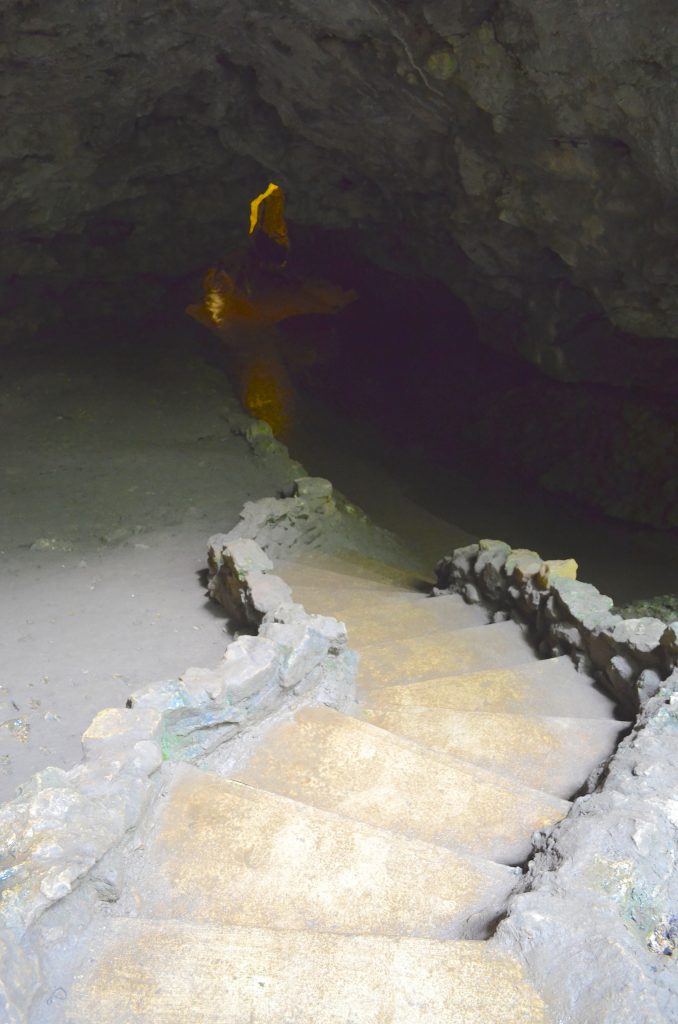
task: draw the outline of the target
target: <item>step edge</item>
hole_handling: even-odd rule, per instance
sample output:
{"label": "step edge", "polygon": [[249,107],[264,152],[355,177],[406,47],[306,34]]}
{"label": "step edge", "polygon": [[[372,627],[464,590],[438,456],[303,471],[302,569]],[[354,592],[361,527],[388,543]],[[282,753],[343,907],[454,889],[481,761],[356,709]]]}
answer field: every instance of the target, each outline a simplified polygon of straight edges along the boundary
{"label": "step edge", "polygon": [[547,802],[555,801],[566,806],[563,817],[567,814],[571,805],[571,801],[565,801],[543,791],[519,784],[515,787],[506,787],[504,778],[491,770],[472,765],[472,772],[467,763],[438,751],[430,751],[420,744],[394,733],[340,712],[332,712],[340,717],[351,721],[360,729],[377,732],[387,739],[392,745],[407,749],[429,760],[457,768],[461,771],[471,775],[478,773],[489,777],[488,781],[492,782],[498,789],[513,788],[534,796],[546,797]]}
{"label": "step edge", "polygon": [[[223,776],[215,772],[204,772],[191,765],[184,765],[187,774],[195,772],[212,780],[231,785],[255,794],[262,794],[274,801],[293,805],[301,815],[316,816],[341,822],[347,822],[358,830],[363,830],[382,835],[386,840],[395,836],[397,841],[405,844],[445,851],[458,859],[478,868],[488,865],[491,870],[497,869],[498,874],[515,873],[514,869],[510,866],[476,854],[468,853],[422,839],[411,837],[399,832],[353,818],[335,811],[331,811],[283,794],[228,776]],[[149,846],[155,831],[159,818],[149,824]],[[171,797],[173,788],[169,787],[160,815]]]}

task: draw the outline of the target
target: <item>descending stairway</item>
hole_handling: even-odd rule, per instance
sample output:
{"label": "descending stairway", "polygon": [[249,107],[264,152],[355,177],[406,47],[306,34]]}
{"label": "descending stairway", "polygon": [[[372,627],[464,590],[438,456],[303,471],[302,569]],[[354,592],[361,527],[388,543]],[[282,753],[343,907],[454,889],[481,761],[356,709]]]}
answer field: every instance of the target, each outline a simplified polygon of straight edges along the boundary
{"label": "descending stairway", "polygon": [[69,994],[67,1018],[71,1024],[401,1024],[535,1024],[549,1017],[517,964],[485,943],[516,882],[520,865],[530,854],[532,833],[561,819],[590,772],[611,753],[625,724],[614,719],[614,704],[564,658],[538,661],[515,623],[487,624],[484,612],[451,595],[430,600],[416,575],[354,555],[285,564],[277,569],[309,611],[331,614],[347,623],[351,645],[360,652],[359,705],[351,716],[326,707],[305,707],[273,728],[232,778],[177,765],[167,792],[154,810],[143,858],[126,905],[137,913],[108,919],[93,942],[94,954],[83,959]]}

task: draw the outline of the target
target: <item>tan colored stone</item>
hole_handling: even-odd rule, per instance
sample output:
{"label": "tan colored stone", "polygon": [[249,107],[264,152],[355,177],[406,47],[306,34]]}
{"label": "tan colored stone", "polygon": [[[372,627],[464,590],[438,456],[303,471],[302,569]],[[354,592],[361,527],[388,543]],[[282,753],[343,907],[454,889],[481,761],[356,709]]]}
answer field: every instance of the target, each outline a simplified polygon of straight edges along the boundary
{"label": "tan colored stone", "polygon": [[575,559],[571,559],[556,559],[544,561],[541,565],[537,574],[537,583],[542,589],[546,589],[554,578],[577,580],[578,564]]}
{"label": "tan colored stone", "polygon": [[411,638],[404,638],[396,626],[388,640],[362,650],[358,678],[359,686],[370,689],[399,682],[406,683],[439,676],[467,673],[480,670],[524,664],[534,659],[534,652],[515,623],[509,622],[475,627],[454,631],[439,629],[434,632]]}
{"label": "tan colored stone", "polygon": [[418,592],[430,589],[433,585],[433,575],[428,575],[384,562],[370,557],[356,551],[342,551],[333,554],[313,553],[304,557],[298,564],[312,568],[328,571],[355,579],[361,579],[376,582],[398,584],[404,588]]}
{"label": "tan colored stone", "polygon": [[275,1024],[430,1024],[435,1021],[456,1024],[490,1021],[494,1024],[546,1024],[544,1004],[527,983],[516,960],[490,952],[481,942],[446,942],[423,939],[352,936],[242,928],[223,928],[167,922],[120,919],[107,921],[97,941],[95,965],[84,964],[68,997],[69,1024]]}
{"label": "tan colored stone", "polygon": [[390,592],[407,592],[411,590],[409,586],[396,581],[376,580],[338,572],[316,566],[308,562],[282,562],[276,565],[276,574],[282,578],[292,590],[293,600],[298,601],[296,591],[297,587],[321,587],[327,590],[328,595],[332,600],[337,592],[344,589],[353,590],[371,590],[378,594]]}
{"label": "tan colored stone", "polygon": [[366,587],[343,586],[336,588],[312,585],[295,585],[293,592],[293,600],[303,605],[308,612],[334,616],[334,609],[349,607],[353,609],[362,607],[379,608],[393,605],[395,603],[411,604],[415,606],[429,599],[427,595],[404,591],[393,591],[382,587],[377,590]]}
{"label": "tan colored stone", "polygon": [[570,800],[595,768],[613,753],[621,733],[629,724],[611,719],[558,718],[541,716],[454,711],[441,708],[411,707],[364,708],[359,714],[362,720],[410,739],[430,749],[438,750],[496,772],[530,787]]}
{"label": "tan colored stone", "polygon": [[558,717],[597,718],[610,718],[614,716],[615,702],[599,690],[591,680],[577,671],[568,657],[561,657],[539,661],[535,661],[513,668],[491,669],[472,673],[439,677],[405,685],[400,684],[378,687],[365,691],[365,701],[370,706],[420,706],[468,711],[546,715]]}
{"label": "tan colored stone", "polygon": [[496,774],[433,752],[368,724],[324,707],[299,710],[293,720],[274,727],[254,752],[246,766],[235,775],[238,780],[347,817],[416,838],[503,863],[519,863],[531,852],[531,833],[554,823],[566,814],[570,804],[548,795],[511,783]]}
{"label": "tan colored stone", "polygon": [[396,634],[402,637],[412,637],[443,628],[449,631],[487,624],[487,613],[480,607],[467,605],[460,597],[454,595],[431,598],[396,600],[388,603],[366,600],[364,596],[357,595],[353,600],[345,600],[342,594],[335,612],[336,617],[345,623],[347,628],[349,645],[357,649],[385,641]]}
{"label": "tan colored stone", "polygon": [[[510,868],[487,861],[462,857],[444,848],[412,840],[302,804],[278,795],[187,767],[179,771],[149,838],[143,872],[134,884],[140,914],[156,918],[180,918],[198,922],[367,934],[416,935],[434,938],[475,937],[482,933],[482,924],[497,916],[517,881]],[[474,919],[474,931],[468,933],[468,918]]]}

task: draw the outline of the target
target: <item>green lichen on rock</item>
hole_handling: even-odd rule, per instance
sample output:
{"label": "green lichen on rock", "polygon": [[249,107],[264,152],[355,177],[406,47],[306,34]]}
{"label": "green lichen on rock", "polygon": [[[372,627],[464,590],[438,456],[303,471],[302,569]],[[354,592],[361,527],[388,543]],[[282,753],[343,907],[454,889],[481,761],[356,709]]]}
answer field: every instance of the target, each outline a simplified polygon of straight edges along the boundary
{"label": "green lichen on rock", "polygon": [[667,623],[678,621],[678,594],[665,594],[639,600],[614,608],[614,612],[624,618],[643,618],[648,617],[655,618]]}

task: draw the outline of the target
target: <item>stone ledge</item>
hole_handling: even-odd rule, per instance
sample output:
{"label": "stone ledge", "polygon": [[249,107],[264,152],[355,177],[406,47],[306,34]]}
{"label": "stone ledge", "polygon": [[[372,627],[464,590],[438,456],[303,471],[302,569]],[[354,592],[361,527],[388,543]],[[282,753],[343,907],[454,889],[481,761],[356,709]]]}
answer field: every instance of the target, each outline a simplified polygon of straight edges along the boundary
{"label": "stone ledge", "polygon": [[437,564],[438,592],[460,593],[467,602],[484,604],[497,622],[508,615],[525,627],[543,658],[566,654],[583,670],[594,676],[617,700],[626,712],[637,713],[646,699],[655,693],[678,665],[678,633],[675,627],[653,618],[624,619],[612,612],[613,601],[592,585],[576,580],[577,565],[574,559],[544,560],[536,552],[512,548],[500,541],[482,539],[480,543],[458,549]]}
{"label": "stone ledge", "polygon": [[569,815],[549,831],[535,834],[535,855],[529,864],[520,893],[514,896],[492,942],[518,956],[556,1017],[577,1024],[617,1024],[621,1020],[641,1024],[670,1024],[678,1007],[678,979],[675,968],[678,946],[678,874],[675,855],[678,839],[678,630],[655,618],[623,619],[612,612],[612,600],[590,585],[576,580],[576,564],[573,559],[544,561],[535,551],[512,550],[500,541],[486,540],[457,550],[437,564],[438,593],[459,592],[468,602],[484,604],[495,619],[510,616],[529,632],[543,657],[565,654],[603,685],[636,719],[632,730],[598,776],[590,778],[587,793],[575,800]]}
{"label": "stone ledge", "polygon": [[[354,687],[358,657],[348,649],[345,626],[330,617],[307,614],[302,606],[292,602],[290,588],[273,573],[273,562],[245,531],[259,532],[259,513],[264,500],[244,513],[237,533],[212,538],[209,545],[210,596],[221,602],[234,617],[257,630],[257,635],[243,635],[230,644],[216,669],[188,668],[180,678],[153,684],[134,692],[124,708],[106,708],[97,715],[83,736],[83,762],[69,771],[49,767],[20,787],[16,798],[0,807],[0,1018],[10,1024],[24,1024],[41,979],[40,958],[31,944],[31,928],[46,909],[73,892],[100,859],[137,827],[156,792],[154,776],[164,761],[195,761],[280,709],[285,703],[314,692],[327,704]],[[315,547],[318,539],[311,526],[314,515],[347,515],[337,510],[329,482],[302,478],[295,485],[296,498],[281,500],[301,512],[298,535],[309,533]]]}

